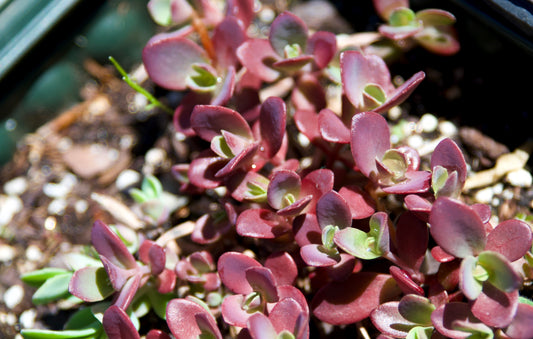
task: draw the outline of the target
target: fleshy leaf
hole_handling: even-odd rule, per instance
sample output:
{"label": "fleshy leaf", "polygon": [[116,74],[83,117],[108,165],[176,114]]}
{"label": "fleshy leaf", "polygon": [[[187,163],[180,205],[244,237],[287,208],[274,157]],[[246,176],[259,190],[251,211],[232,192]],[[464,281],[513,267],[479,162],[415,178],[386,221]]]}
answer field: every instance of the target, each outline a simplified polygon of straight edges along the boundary
{"label": "fleshy leaf", "polygon": [[68,296],[69,290],[69,282],[73,274],[69,272],[64,274],[55,275],[46,280],[35,292],[32,297],[32,302],[37,305],[48,303],[54,300]]}
{"label": "fleshy leaf", "polygon": [[350,324],[361,320],[369,316],[373,309],[397,296],[399,292],[398,288],[390,275],[367,272],[361,272],[350,275],[346,280],[331,282],[322,287],[313,298],[311,306],[314,315],[319,319],[333,325]]}
{"label": "fleshy leaf", "polygon": [[426,223],[417,217],[414,212],[404,212],[399,217],[396,223],[396,246],[398,255],[407,266],[418,270],[424,259],[425,254],[427,250],[429,239],[429,231]]}
{"label": "fleshy leaf", "polygon": [[402,338],[406,336],[409,331],[417,325],[417,324],[407,320],[400,314],[398,309],[399,301],[391,301],[380,305],[370,313],[370,318],[375,327],[382,333],[393,337]]}
{"label": "fleshy leaf", "polygon": [[212,38],[213,44],[217,57],[217,65],[222,68],[226,68],[230,66],[236,66],[238,60],[236,54],[237,49],[246,39],[246,35],[242,25],[240,25],[238,20],[236,17],[228,16],[215,27]]}
{"label": "fleshy leaf", "polygon": [[354,228],[346,228],[336,233],[334,239],[336,245],[348,253],[358,258],[369,260],[381,257],[382,253],[375,252],[374,246],[375,240],[366,233],[358,229]]}
{"label": "fleshy leaf", "polygon": [[398,306],[398,310],[401,315],[406,319],[414,323],[427,326],[431,324],[431,314],[436,308],[427,298],[420,296],[412,294],[408,294],[403,297],[400,301]]}
{"label": "fleshy leaf", "polygon": [[533,305],[523,303],[519,303],[517,309],[516,313],[512,321],[506,329],[504,330],[505,334],[512,338],[527,338],[533,331]]}
{"label": "fleshy leaf", "polygon": [[477,213],[470,207],[459,201],[444,197],[440,197],[434,202],[429,219],[431,235],[442,249],[458,258],[463,258],[470,255],[475,256],[485,249],[486,241],[486,237],[485,228],[481,219]]}
{"label": "fleshy leaf", "polygon": [[471,300],[475,300],[480,294],[482,290],[484,280],[480,279],[476,276],[476,272],[478,264],[476,258],[472,256],[468,256],[462,260],[460,270],[459,283],[459,287],[466,297]]}
{"label": "fleshy leaf", "polygon": [[104,267],[86,267],[75,271],[69,283],[68,289],[71,294],[87,302],[91,302],[103,300],[114,292],[114,289],[110,282]]}
{"label": "fleshy leaf", "polygon": [[285,47],[297,44],[303,52],[306,48],[308,35],[306,26],[303,20],[289,12],[285,11],[276,17],[276,19],[272,22],[270,30],[269,39],[271,45],[278,55],[284,57]]}
{"label": "fleshy leaf", "polygon": [[103,326],[109,338],[126,339],[132,339],[141,338],[137,330],[126,313],[119,307],[115,305],[111,305],[104,313]]}
{"label": "fleshy leaf", "polygon": [[325,108],[319,112],[318,118],[318,122],[320,130],[320,133],[325,140],[331,142],[347,144],[350,142],[350,131],[344,124],[341,120],[339,116],[329,109]]}
{"label": "fleshy leaf", "polygon": [[164,26],[168,26],[172,24],[171,5],[170,7],[171,0],[150,0],[147,5],[148,12],[153,20],[159,25]]}
{"label": "fleshy leaf", "polygon": [[316,209],[317,220],[322,230],[327,226],[337,226],[340,230],[351,226],[352,222],[351,213],[349,206],[343,197],[338,193],[332,190],[333,191],[323,194],[317,202]]}
{"label": "fleshy leaf", "polygon": [[126,246],[116,233],[111,230],[108,226],[101,221],[96,220],[91,231],[91,240],[92,244],[96,250],[101,256],[105,256],[109,261],[118,267],[125,269],[132,269],[138,267],[134,257],[128,250]]}
{"label": "fleshy leaf", "polygon": [[470,333],[457,328],[456,323],[460,321],[463,325],[469,325],[474,326],[482,323],[471,313],[469,305],[467,303],[457,302],[449,302],[439,307],[432,313],[431,317],[433,325],[439,333],[447,337],[460,339],[469,337]]}
{"label": "fleshy leaf", "polygon": [[270,181],[267,192],[268,203],[275,209],[281,209],[294,203],[298,199],[300,195],[301,181],[300,177],[296,172],[287,170],[281,170],[274,173]]}
{"label": "fleshy leaf", "polygon": [[407,8],[409,7],[409,0],[372,0],[375,9],[378,14],[383,20],[388,21],[391,14],[394,10],[402,7]]}
{"label": "fleshy leaf", "polygon": [[307,42],[307,54],[310,54],[314,56],[314,61],[318,68],[321,69],[325,68],[334,57],[337,51],[337,47],[336,36],[332,32],[322,31],[317,31],[311,36]]}
{"label": "fleshy leaf", "polygon": [[280,300],[273,308],[269,313],[269,317],[275,329],[278,333],[284,331],[286,331],[293,334],[299,325],[299,317],[305,315],[304,311],[300,305],[295,299],[288,297]]}
{"label": "fleshy leaf", "polygon": [[62,275],[70,272],[61,268],[51,267],[47,267],[42,269],[34,271],[29,272],[21,275],[20,279],[25,283],[31,286],[36,287],[40,286],[42,284],[47,280],[57,275]]}
{"label": "fleshy leaf", "polygon": [[293,258],[289,253],[285,252],[275,252],[268,256],[263,265],[268,268],[275,276],[279,286],[284,285],[292,285],[296,279],[298,274],[298,269],[296,264]]}
{"label": "fleshy leaf", "polygon": [[[201,306],[196,302],[184,299],[173,299],[167,304],[166,316],[167,322],[171,332],[178,339],[183,339],[196,338],[202,334],[202,332],[211,334],[215,339],[222,339],[222,336],[217,327],[216,321],[210,312]],[[202,328],[201,329],[198,323],[198,318],[201,317]]]}
{"label": "fleshy leaf", "polygon": [[184,90],[187,85],[187,80],[194,72],[192,65],[202,61],[207,62],[207,56],[203,49],[202,49],[190,39],[179,36],[161,34],[155,36],[149,40],[143,51],[142,56],[143,62],[150,79],[160,86],[172,90]]}
{"label": "fleshy leaf", "polygon": [[270,97],[265,100],[261,106],[260,114],[259,118],[261,131],[261,135],[265,149],[266,155],[268,158],[272,158],[281,148],[285,132],[286,118],[286,107],[284,101],[278,97]]}
{"label": "fleshy leaf", "polygon": [[488,234],[485,250],[497,252],[505,256],[508,260],[512,262],[517,260],[524,256],[531,247],[532,243],[532,231],[528,224],[522,221],[514,219],[510,219],[502,222]]}
{"label": "fleshy leaf", "polygon": [[415,39],[419,42],[418,43],[431,52],[442,55],[452,55],[456,53],[460,50],[460,44],[456,32],[452,26],[428,26],[415,35]]}
{"label": "fleshy leaf", "polygon": [[257,312],[250,316],[247,322],[247,326],[253,338],[260,339],[268,339],[277,338],[277,333],[268,317],[260,312]]}
{"label": "fleshy leaf", "polygon": [[252,288],[255,292],[259,292],[264,297],[266,301],[270,303],[277,302],[279,298],[277,293],[276,282],[275,278],[271,271],[267,268],[263,267],[250,267],[245,271],[245,275],[248,282]]}
{"label": "fleshy leaf", "polygon": [[242,65],[253,74],[266,82],[273,82],[279,77],[280,73],[271,67],[273,63],[279,60],[280,56],[273,50],[268,40],[262,39],[249,39],[239,46],[237,53],[238,58]]}
{"label": "fleshy leaf", "polygon": [[455,16],[450,12],[439,9],[425,9],[417,12],[416,17],[419,21],[420,19],[425,26],[432,26],[453,25],[456,21]]}
{"label": "fleshy leaf", "polygon": [[239,214],[236,223],[236,230],[239,235],[249,237],[269,239],[274,239],[290,231],[291,225],[287,222],[286,218],[279,215],[267,209],[248,209]]}
{"label": "fleshy leaf", "polygon": [[390,132],[387,122],[384,117],[379,114],[371,112],[363,112],[355,115],[352,120],[351,133],[351,150],[353,158],[358,168],[365,176],[370,177],[371,173],[377,173],[376,163],[376,159],[381,159],[385,153],[390,147]]}
{"label": "fleshy leaf", "polygon": [[505,292],[511,292],[517,290],[522,285],[522,278],[516,273],[511,264],[504,256],[496,252],[488,251],[481,252],[478,257],[478,264],[482,266],[489,274],[488,281],[497,288]]}
{"label": "fleshy leaf", "polygon": [[219,258],[217,266],[220,277],[224,285],[233,292],[247,295],[248,294],[253,292],[253,289],[247,281],[245,272],[248,268],[255,267],[261,267],[262,265],[255,260],[241,253],[235,252],[226,252]]}
{"label": "fleshy leaf", "polygon": [[251,129],[245,119],[237,112],[231,109],[222,106],[204,105],[197,105],[193,110],[191,117],[191,126],[202,139],[209,141],[217,135],[221,135],[221,131],[224,130],[247,139],[253,140]]}
{"label": "fleshy leaf", "polygon": [[341,258],[337,250],[335,249],[329,249],[322,245],[316,244],[310,244],[304,246],[300,248],[300,254],[305,263],[310,266],[319,267],[326,267],[331,266],[339,262]]}
{"label": "fleshy leaf", "polygon": [[519,303],[518,300],[518,291],[516,290],[507,294],[493,286],[489,283],[485,283],[482,292],[472,305],[471,312],[486,325],[491,327],[504,328],[510,324],[516,312]]}

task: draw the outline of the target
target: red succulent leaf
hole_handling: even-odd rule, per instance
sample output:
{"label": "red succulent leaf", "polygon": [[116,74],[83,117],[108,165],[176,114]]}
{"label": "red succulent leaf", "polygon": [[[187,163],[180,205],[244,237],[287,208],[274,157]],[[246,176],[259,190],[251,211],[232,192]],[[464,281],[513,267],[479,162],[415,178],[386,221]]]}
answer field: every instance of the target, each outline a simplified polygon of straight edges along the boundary
{"label": "red succulent leaf", "polygon": [[322,230],[327,226],[337,226],[340,230],[351,226],[352,222],[351,213],[350,209],[345,199],[338,193],[332,190],[320,197],[316,206],[316,215],[319,224]]}
{"label": "red succulent leaf", "polygon": [[460,46],[455,29],[451,26],[440,26],[436,29],[433,27],[429,27],[424,29],[415,36],[415,38],[421,46],[434,53],[442,55],[452,55],[456,53],[460,50]]}
{"label": "red succulent leaf", "polygon": [[217,105],[222,106],[226,104],[232,97],[234,93],[236,82],[236,72],[234,66],[229,66],[225,75],[223,78],[224,82],[216,87],[213,94],[214,96],[211,100],[210,105]]}
{"label": "red succulent leaf", "polygon": [[390,194],[404,194],[423,193],[428,191],[430,187],[431,173],[427,171],[407,171],[405,174],[405,180],[390,186],[383,187],[383,191]]}
{"label": "red succulent leaf", "polygon": [[262,265],[255,260],[241,253],[235,252],[226,252],[219,258],[217,266],[222,283],[230,290],[234,293],[242,294],[246,295],[254,291],[246,279],[246,275],[245,271],[249,268],[254,267],[262,267]]}
{"label": "red succulent leaf", "polygon": [[299,131],[308,138],[311,142],[316,142],[322,139],[319,127],[318,118],[318,114],[314,110],[306,109],[299,109],[295,111],[293,118]]}
{"label": "red succulent leaf", "polygon": [[248,28],[252,21],[255,16],[255,9],[254,11],[255,5],[254,0],[228,0],[226,3],[226,16],[232,16],[238,19],[239,23],[241,24],[244,29]]}
{"label": "red succulent leaf", "polygon": [[375,212],[376,206],[375,202],[366,191],[357,186],[344,186],[339,190],[339,194],[345,199],[350,209],[351,213],[351,219],[363,219],[371,216]]}
{"label": "red succulent leaf", "polygon": [[392,107],[397,106],[404,102],[418,86],[425,78],[425,74],[423,71],[419,71],[405,81],[398,87],[388,94],[385,102],[378,107],[373,110],[378,113],[382,113],[386,112],[392,108]]}
{"label": "red succulent leaf", "polygon": [[392,301],[380,305],[371,312],[370,318],[375,327],[383,334],[396,338],[405,338],[412,327],[418,326],[417,324],[407,320],[400,314],[398,309],[399,301]]}
{"label": "red succulent leaf", "polygon": [[329,169],[318,169],[311,172],[304,176],[301,182],[301,188],[300,195],[309,195],[313,196],[313,200],[309,206],[307,211],[314,211],[316,203],[321,196],[326,193],[333,189],[334,179],[334,173]]}
{"label": "red succulent leaf", "polygon": [[458,258],[463,258],[470,255],[477,256],[485,247],[487,238],[483,222],[477,213],[470,207],[462,202],[445,197],[439,197],[434,203],[430,214],[429,221],[431,226],[430,231],[433,238],[442,249]]}
{"label": "red succulent leaf", "polygon": [[190,76],[196,74],[191,65],[201,62],[208,62],[207,56],[204,50],[191,40],[178,35],[161,34],[152,37],[144,48],[142,54],[143,63],[150,78],[158,85],[167,89],[174,90],[184,90],[187,85],[187,80]]}
{"label": "red succulent leaf", "polygon": [[215,173],[215,177],[224,177],[234,173],[238,170],[246,168],[252,166],[254,157],[258,151],[260,147],[258,142],[253,142],[248,145],[239,153],[232,158],[225,166]]}
{"label": "red succulent leaf", "polygon": [[306,213],[296,217],[293,222],[293,231],[295,240],[300,247],[310,244],[321,244],[322,234],[318,221],[314,213]]}
{"label": "red succulent leaf", "polygon": [[191,128],[190,116],[195,106],[198,105],[210,104],[212,99],[212,92],[198,92],[190,91],[181,99],[180,104],[176,109],[173,116],[173,123],[175,130],[182,133],[187,136],[191,136],[195,135],[195,131]]}
{"label": "red succulent leaf", "polygon": [[385,62],[378,55],[364,55],[358,51],[346,51],[341,54],[340,60],[341,62],[341,75],[344,93],[359,113],[366,108],[364,96],[364,90],[366,86],[370,84],[378,86],[382,89],[385,95],[389,96],[395,89],[392,83],[389,70]]}
{"label": "red succulent leaf", "polygon": [[481,324],[480,320],[473,315],[468,304],[460,302],[450,302],[439,307],[432,313],[431,317],[433,325],[440,334],[450,338],[455,338],[460,339],[469,337],[472,333],[462,331],[457,329],[456,323],[460,321],[472,325]]}
{"label": "red succulent leaf", "polygon": [[111,305],[104,313],[102,325],[106,333],[109,338],[126,339],[130,339],[141,338],[137,330],[124,310],[119,307],[115,305]]}
{"label": "red succulent leaf", "polygon": [[285,285],[281,286],[278,286],[278,293],[280,300],[282,299],[289,298],[294,300],[298,302],[306,317],[309,317],[309,307],[307,303],[307,300],[303,293],[297,287],[290,285]]}
{"label": "red succulent leaf", "polygon": [[229,295],[224,298],[221,307],[221,312],[225,323],[234,326],[242,327],[246,327],[248,319],[254,314],[259,311],[252,307],[250,310],[242,306],[246,304],[246,296],[242,294],[235,294],[233,295]]}
{"label": "red succulent leaf", "polygon": [[231,109],[222,106],[206,105],[197,105],[193,110],[191,117],[191,125],[199,137],[207,141],[211,141],[216,136],[220,136],[223,130],[227,131],[244,138],[251,140],[253,139],[252,131],[246,120],[237,112]]}
{"label": "red succulent leaf", "polygon": [[416,14],[417,19],[421,20],[424,26],[440,26],[453,25],[456,21],[455,16],[451,13],[447,11],[439,9],[435,9],[431,8],[432,9],[426,9],[418,11]]}
{"label": "red succulent leaf", "polygon": [[100,255],[106,257],[106,259],[114,265],[125,270],[138,268],[138,266],[132,254],[128,250],[126,246],[116,233],[111,230],[106,224],[99,220],[94,222],[91,232],[91,242],[93,246]]}
{"label": "red succulent leaf", "polygon": [[339,116],[329,109],[325,108],[320,111],[318,117],[318,122],[320,130],[320,133],[323,139],[330,142],[346,144],[350,143],[350,131],[348,127],[346,127]]}
{"label": "red succulent leaf", "polygon": [[413,36],[419,32],[424,28],[419,21],[418,24],[400,26],[384,25],[380,25],[378,29],[379,33],[385,37],[394,40],[399,40],[406,39]]}
{"label": "red succulent leaf", "polygon": [[273,308],[270,312],[268,317],[277,332],[287,331],[290,333],[296,334],[294,338],[301,338],[303,333],[308,333],[308,329],[306,328],[308,325],[307,316],[298,302],[289,297],[280,300]]}
{"label": "red succulent leaf", "polygon": [[175,272],[175,271],[169,269],[165,269],[157,276],[157,280],[156,282],[157,286],[157,290],[160,294],[164,294],[169,293],[173,291],[176,285],[176,280],[177,276]]}
{"label": "red succulent leaf", "polygon": [[268,158],[272,158],[281,148],[285,133],[286,121],[286,107],[284,101],[278,97],[269,97],[262,103],[259,118],[260,123],[261,137],[263,141],[262,146],[265,147],[266,155]]}
{"label": "red succulent leaf", "polygon": [[275,61],[279,60],[279,56],[273,49],[268,40],[262,39],[249,39],[242,44],[237,50],[237,56],[242,65],[251,73],[266,82],[273,82],[279,77],[280,73],[271,67]]}
{"label": "red succulent leaf", "polygon": [[340,261],[333,265],[324,268],[324,270],[331,279],[337,281],[343,280],[349,276],[350,274],[359,272],[362,268],[362,262],[355,257],[347,253],[340,253]]}
{"label": "red succulent leaf", "polygon": [[412,212],[405,212],[400,215],[396,224],[396,247],[398,255],[405,264],[409,267],[418,270],[423,262],[428,245],[429,239],[429,231],[425,222],[421,220]]}
{"label": "red succulent leaf", "polygon": [[171,339],[171,337],[166,333],[160,330],[156,329],[151,329],[146,335],[146,339]]}
{"label": "red succulent leaf", "polygon": [[519,303],[518,298],[518,290],[506,293],[500,290],[489,283],[484,283],[482,291],[478,298],[473,303],[471,309],[472,314],[475,316],[485,324],[492,327],[504,328],[510,324],[514,317]]}
{"label": "red succulent leaf", "polygon": [[429,214],[431,210],[432,204],[429,200],[420,196],[416,194],[410,194],[404,197],[404,202],[408,210],[414,213],[423,221],[427,222],[429,218]]}
{"label": "red succulent leaf", "polygon": [[272,23],[270,28],[269,39],[271,45],[274,51],[284,59],[285,49],[286,46],[291,46],[295,44],[299,45],[302,51],[305,51],[308,37],[307,27],[303,20],[297,16],[289,12],[285,11],[277,16]]}
{"label": "red succulent leaf", "polygon": [[128,279],[116,297],[113,304],[120,307],[124,310],[126,310],[132,302],[135,295],[141,284],[141,278],[142,278],[141,274],[136,274]]}
{"label": "red succulent leaf", "polygon": [[101,301],[115,292],[115,290],[110,283],[108,276],[104,268],[88,266],[75,271],[69,283],[69,292],[73,295],[87,302]]}
{"label": "red succulent leaf", "polygon": [[274,69],[289,73],[295,72],[299,70],[304,66],[311,62],[313,60],[313,56],[307,55],[301,55],[296,57],[284,59],[272,63],[272,66]]}
{"label": "red succulent leaf", "polygon": [[300,197],[301,179],[299,175],[296,172],[287,170],[281,170],[274,173],[271,178],[267,191],[267,198],[270,206],[275,209],[281,209],[291,204],[289,197],[296,200]]}
{"label": "red succulent leaf", "polygon": [[259,292],[266,302],[271,303],[277,302],[279,299],[277,291],[277,283],[275,277],[271,271],[267,268],[263,267],[251,267],[245,270],[245,275],[246,279],[252,288],[255,292]]}
{"label": "red succulent leaf", "polygon": [[374,8],[382,20],[388,21],[390,14],[396,9],[402,7],[409,8],[409,0],[373,0],[373,4]]}
{"label": "red succulent leaf", "polygon": [[211,189],[219,187],[223,180],[215,176],[227,163],[227,159],[220,157],[215,157],[211,150],[206,150],[208,151],[199,155],[191,161],[188,171],[188,176],[190,183],[200,188]]}
{"label": "red succulent leaf", "polygon": [[504,331],[506,335],[512,338],[526,338],[533,333],[533,306],[529,304],[519,303],[514,317],[510,324]]}
{"label": "red succulent leaf", "polygon": [[211,313],[195,302],[184,299],[173,299],[168,303],[166,311],[166,319],[170,330],[176,339],[183,339],[196,338],[204,331],[211,334],[214,338],[221,339],[223,338],[217,326],[215,319]]}
{"label": "red succulent leaf", "polygon": [[390,132],[388,124],[384,117],[379,114],[372,112],[363,112],[355,115],[352,120],[351,133],[351,150],[353,158],[357,167],[365,176],[370,177],[372,173],[377,173],[376,163],[376,159],[382,159],[386,151],[390,149]]}
{"label": "red succulent leaf", "polygon": [[432,248],[430,252],[434,259],[441,263],[449,262],[455,259],[456,258],[452,255],[446,252],[439,246],[436,246]]}
{"label": "red succulent leaf", "polygon": [[463,154],[461,150],[455,142],[449,138],[445,138],[437,145],[431,157],[430,167],[433,168],[438,165],[446,168],[449,172],[456,171],[458,175],[459,182],[463,184],[466,180],[467,174],[467,168],[465,160]]}
{"label": "red succulent leaf", "polygon": [[337,51],[336,37],[334,33],[323,31],[317,31],[310,37],[307,43],[307,49],[306,53],[314,56],[314,61],[319,70],[325,68],[334,57]]}
{"label": "red succulent leaf", "polygon": [[308,244],[300,248],[300,255],[306,264],[310,266],[317,267],[326,267],[334,265],[338,263],[341,259],[340,255],[337,250],[330,250],[326,249],[323,245],[317,244]]}
{"label": "red succulent leaf", "polygon": [[298,269],[296,264],[293,258],[289,253],[285,252],[274,252],[268,256],[263,265],[270,270],[275,277],[277,282],[278,282],[278,286],[285,285],[292,285],[295,281],[298,275]]}
{"label": "red succulent leaf", "polygon": [[336,325],[349,324],[362,320],[369,316],[372,311],[380,305],[398,296],[400,292],[393,278],[389,275],[370,272],[361,272],[350,275],[346,280],[340,281],[334,281],[327,284],[317,292],[312,301],[312,306],[313,313],[317,318],[330,324]]}
{"label": "red succulent leaf", "polygon": [[267,209],[249,209],[244,211],[237,217],[236,224],[236,230],[239,235],[256,238],[273,239],[278,237],[290,231],[291,227],[286,218]]}
{"label": "red succulent leaf", "polygon": [[251,338],[258,339],[266,339],[277,338],[277,333],[272,323],[268,317],[261,313],[257,312],[248,318],[247,323],[247,327],[250,333]]}
{"label": "red succulent leaf", "polygon": [[307,110],[313,113],[326,107],[326,95],[322,85],[315,75],[308,73],[301,73],[297,79],[296,84],[291,93],[291,102],[295,107],[296,110]]}
{"label": "red succulent leaf", "polygon": [[502,222],[487,235],[487,243],[485,249],[489,251],[493,251],[504,255],[508,260],[512,262],[517,260],[524,256],[530,249],[532,244],[532,232],[528,224],[522,221],[514,219],[510,219]]}
{"label": "red succulent leaf", "polygon": [[231,16],[227,16],[214,28],[212,39],[216,55],[217,65],[222,68],[225,69],[231,66],[236,66],[238,61],[236,54],[237,48],[247,39],[245,30],[236,17]]}
{"label": "red succulent leaf", "polygon": [[155,276],[159,275],[163,271],[165,267],[166,257],[165,250],[160,246],[153,241],[147,239],[144,240],[139,249],[139,259],[147,265],[150,265],[151,270],[151,274]]}
{"label": "red succulent leaf", "polygon": [[396,266],[390,266],[389,269],[391,275],[396,281],[399,287],[404,294],[413,294],[421,296],[425,295],[424,294],[424,290],[418,284],[413,281],[406,271],[403,270]]}

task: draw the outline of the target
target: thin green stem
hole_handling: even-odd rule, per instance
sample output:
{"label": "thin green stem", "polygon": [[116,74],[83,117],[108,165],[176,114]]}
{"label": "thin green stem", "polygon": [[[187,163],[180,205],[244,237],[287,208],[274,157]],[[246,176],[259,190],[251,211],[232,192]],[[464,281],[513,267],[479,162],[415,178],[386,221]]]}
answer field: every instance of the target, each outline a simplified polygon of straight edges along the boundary
{"label": "thin green stem", "polygon": [[158,107],[170,114],[173,114],[173,110],[167,106],[162,103],[150,93],[145,89],[129,77],[127,73],[114,58],[110,55],[109,59],[113,64],[118,71],[122,75],[122,79],[133,89],[147,98],[152,106]]}

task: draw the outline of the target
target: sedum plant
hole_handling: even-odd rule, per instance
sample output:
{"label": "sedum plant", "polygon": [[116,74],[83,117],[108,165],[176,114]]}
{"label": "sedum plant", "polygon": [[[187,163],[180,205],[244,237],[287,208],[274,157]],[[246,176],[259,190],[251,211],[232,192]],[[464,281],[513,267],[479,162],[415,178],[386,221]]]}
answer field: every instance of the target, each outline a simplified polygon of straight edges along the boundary
{"label": "sedum plant", "polygon": [[[151,81],[166,91],[183,93],[179,106],[173,108],[173,129],[182,136],[178,141],[195,151],[171,169],[191,207],[186,217],[173,213],[177,207],[156,176],[147,176],[140,187],[130,191],[148,230],[124,230],[124,226],[95,221],[92,227],[92,252],[88,255],[71,255],[69,269],[47,268],[23,275],[22,280],[37,288],[33,300],[36,305],[66,298],[74,311],[62,330],[22,329],[24,338],[256,338],[306,338],[327,335],[328,328],[353,324],[378,338],[530,338],[533,331],[533,303],[529,300],[533,266],[531,225],[520,219],[505,220],[494,225],[489,205],[471,204],[461,195],[469,171],[460,146],[451,138],[441,138],[429,154],[421,156],[416,149],[391,139],[392,123],[384,113],[403,104],[426,77],[422,70],[396,86],[391,80],[389,66],[374,43],[339,49],[335,34],[323,31],[311,32],[300,18],[287,10],[277,14],[265,34],[252,34],[257,3],[253,0],[227,0],[223,9],[208,0],[149,0],[147,8],[153,19],[166,30],[153,37],[143,50],[143,64]],[[454,54],[459,47],[453,28],[454,15],[439,9],[411,10],[407,0],[373,0],[376,12],[385,22],[378,27],[379,43],[388,42],[407,53],[414,42],[432,52],[444,55]],[[167,107],[145,90],[141,90],[155,107]],[[332,105],[328,92],[338,88],[336,100],[341,106]]]}

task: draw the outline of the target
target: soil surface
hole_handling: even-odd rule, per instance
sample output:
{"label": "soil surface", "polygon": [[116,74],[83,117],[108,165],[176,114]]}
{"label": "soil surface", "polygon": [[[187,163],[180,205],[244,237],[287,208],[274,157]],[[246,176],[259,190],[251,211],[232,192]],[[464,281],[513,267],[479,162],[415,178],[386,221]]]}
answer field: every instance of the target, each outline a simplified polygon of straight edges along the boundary
{"label": "soil surface", "polygon": [[[177,192],[178,184],[170,174],[170,167],[184,158],[184,151],[175,141],[170,114],[159,111],[141,112],[143,103],[139,96],[117,77],[113,69],[88,60],[84,67],[95,80],[81,90],[84,102],[61,114],[21,141],[12,160],[0,169],[0,296],[0,338],[13,338],[23,326],[59,329],[68,315],[59,305],[33,305],[30,299],[35,289],[21,283],[19,276],[23,273],[54,265],[63,253],[80,250],[89,243],[90,228],[95,220],[113,223],[117,217],[101,199],[107,198],[121,206],[131,206],[133,202],[117,180],[130,169],[140,173],[152,172],[160,177],[166,190]],[[391,73],[400,72],[409,75],[421,69],[426,71],[428,78],[405,105],[406,119],[416,124],[424,113],[431,112],[441,123],[448,120],[457,130],[453,138],[464,151],[473,175],[494,167],[499,157],[524,146],[525,155],[529,153],[524,135],[520,134],[525,127],[511,127],[508,118],[493,124],[490,119],[475,120],[469,113],[478,117],[483,113],[477,110],[493,105],[498,109],[510,101],[509,97],[496,97],[497,89],[487,88],[493,82],[487,74],[471,71],[472,62],[467,43],[465,52],[444,61],[443,57],[429,56],[425,51],[415,51],[400,65],[391,68]],[[531,215],[533,192],[526,176],[526,182],[514,182],[506,174],[465,192],[468,201],[490,203],[495,218],[508,219],[521,213]],[[501,113],[515,117],[526,112],[515,102],[511,102],[509,110]],[[424,138],[434,138],[433,134],[413,129],[412,133]],[[349,29],[349,24],[339,19],[339,26],[333,29]],[[178,210],[174,218],[179,221],[188,211]],[[466,97],[472,94],[478,102],[477,107]],[[508,134],[513,132],[515,128],[517,138],[511,140]],[[496,125],[504,136],[494,133]],[[478,88],[488,90],[481,94]]]}

